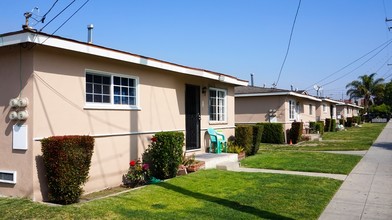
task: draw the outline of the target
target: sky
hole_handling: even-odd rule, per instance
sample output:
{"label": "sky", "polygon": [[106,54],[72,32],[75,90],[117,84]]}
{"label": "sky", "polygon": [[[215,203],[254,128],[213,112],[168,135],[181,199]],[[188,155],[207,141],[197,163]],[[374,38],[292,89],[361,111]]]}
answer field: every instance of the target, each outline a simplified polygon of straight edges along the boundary
{"label": "sky", "polygon": [[[87,41],[87,24],[94,24],[93,40],[94,44],[179,64],[226,74],[250,81],[250,74],[254,74],[254,85],[270,87],[275,83],[277,88],[306,90],[315,96],[314,84],[321,88],[319,94],[339,100],[346,97],[346,84],[365,74],[377,73],[376,77],[391,81],[392,75],[392,56],[392,32],[387,31],[392,22],[385,22],[386,17],[392,19],[392,0],[302,0],[299,5],[300,0],[116,0],[110,1],[90,0],[75,15],[71,17],[87,0],[58,0],[55,5],[56,0],[0,0],[3,4],[0,15],[0,34],[21,30],[24,22],[24,13],[32,11],[36,20],[48,12],[44,23],[38,23],[30,18],[30,25],[43,32],[81,41]],[[291,36],[289,51],[284,66],[282,66]],[[70,4],[63,13],[58,14]],[[57,29],[68,19],[62,27]],[[295,17],[295,24],[292,30]]]}

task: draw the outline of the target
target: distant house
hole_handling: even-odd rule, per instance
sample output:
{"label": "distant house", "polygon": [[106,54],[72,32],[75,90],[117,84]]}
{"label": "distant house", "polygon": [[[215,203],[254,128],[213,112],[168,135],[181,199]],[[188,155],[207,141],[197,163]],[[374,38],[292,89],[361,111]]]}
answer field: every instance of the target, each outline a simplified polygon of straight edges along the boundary
{"label": "distant house", "polygon": [[337,115],[338,119],[347,119],[348,117],[359,116],[360,114],[360,110],[364,108],[361,106],[356,105],[349,101],[345,101],[343,102],[339,102],[341,103],[337,104]]}
{"label": "distant house", "polygon": [[[89,180],[84,188],[85,193],[119,185],[131,159],[139,158],[148,146],[154,133],[161,131],[177,131],[185,133],[186,141],[184,149],[188,152],[201,153],[206,152],[209,142],[206,130],[210,127],[221,129],[227,136],[234,134],[234,87],[247,85],[247,82],[225,74],[184,66],[65,38],[29,31],[20,31],[0,35],[0,177],[0,195],[26,197],[39,201],[45,198],[46,192],[45,178],[42,169],[40,140],[46,137],[68,135],[90,135],[95,137],[95,146]],[[17,107],[20,100],[22,107]]]}
{"label": "distant house", "polygon": [[325,119],[336,119],[337,117],[337,104],[341,103],[341,102],[327,98],[321,98],[320,97],[321,101],[318,105],[317,110],[317,121],[325,121]]}
{"label": "distant house", "polygon": [[246,86],[239,86],[235,88],[235,122],[238,123],[276,122],[284,124],[284,129],[286,130],[291,128],[291,124],[295,121],[300,122],[304,122],[304,127],[309,126],[309,122],[317,120],[317,109],[322,100],[313,96],[309,95],[304,91],[296,91],[273,88],[269,88]]}

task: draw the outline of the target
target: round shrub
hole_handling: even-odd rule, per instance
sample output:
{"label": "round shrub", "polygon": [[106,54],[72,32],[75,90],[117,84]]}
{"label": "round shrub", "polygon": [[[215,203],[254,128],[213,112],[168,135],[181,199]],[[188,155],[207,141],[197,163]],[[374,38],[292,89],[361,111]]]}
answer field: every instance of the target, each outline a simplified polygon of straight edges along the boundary
{"label": "round shrub", "polygon": [[143,154],[143,162],[148,163],[151,175],[152,176],[159,179],[166,179],[175,177],[177,173],[178,168],[182,161],[182,157],[184,141],[184,134],[181,132],[160,132],[155,134],[153,138],[151,139],[151,143],[148,148]]}

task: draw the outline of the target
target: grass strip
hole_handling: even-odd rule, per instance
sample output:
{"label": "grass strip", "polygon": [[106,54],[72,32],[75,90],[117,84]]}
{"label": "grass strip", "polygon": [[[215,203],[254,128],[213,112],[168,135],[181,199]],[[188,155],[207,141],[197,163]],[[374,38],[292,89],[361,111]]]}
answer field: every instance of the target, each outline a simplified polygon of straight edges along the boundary
{"label": "grass strip", "polygon": [[325,178],[273,174],[233,172],[214,170],[206,170],[175,178],[165,182],[111,197],[79,204],[64,206],[50,206],[33,202],[23,199],[0,198],[0,210],[2,210],[2,218],[7,219],[72,219],[76,218],[123,219],[247,219],[317,219],[341,184],[341,181]]}
{"label": "grass strip", "polygon": [[338,174],[349,174],[350,172],[361,159],[361,156],[349,155],[334,154],[317,152],[279,151],[259,151],[259,153],[254,156],[245,158],[241,162],[241,166],[255,168],[257,168],[297,171],[314,172]]}

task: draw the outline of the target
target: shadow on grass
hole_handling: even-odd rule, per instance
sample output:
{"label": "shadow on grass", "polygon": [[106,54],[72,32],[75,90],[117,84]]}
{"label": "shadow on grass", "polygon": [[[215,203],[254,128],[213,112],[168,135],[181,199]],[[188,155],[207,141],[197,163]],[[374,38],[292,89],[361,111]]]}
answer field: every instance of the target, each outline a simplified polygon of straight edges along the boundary
{"label": "shadow on grass", "polygon": [[211,202],[242,212],[254,215],[255,216],[260,218],[273,219],[291,220],[292,218],[287,217],[279,215],[266,211],[260,210],[251,206],[243,205],[237,202],[208,195],[191,191],[171,184],[166,182],[161,182],[163,183],[156,184],[156,185],[164,188],[170,190],[180,193],[184,195],[193,197],[194,198]]}

